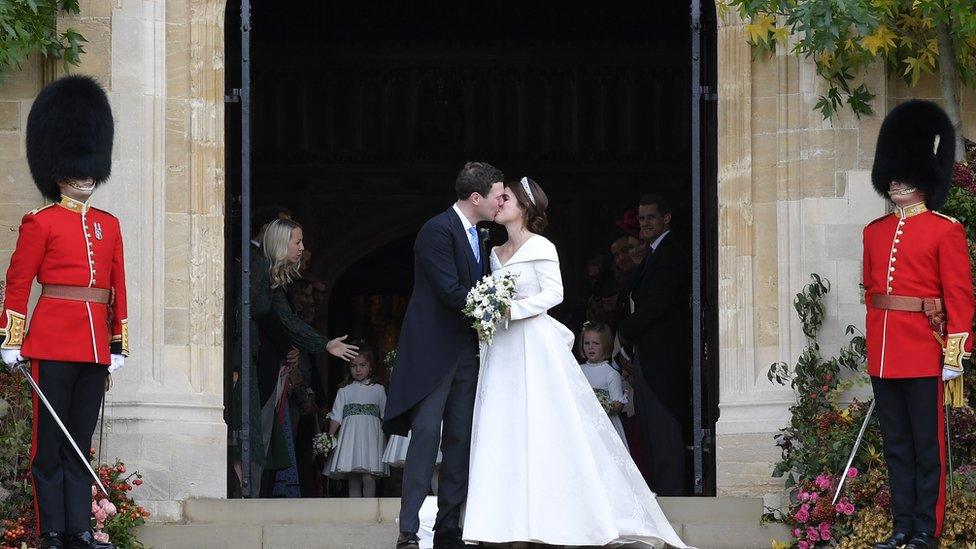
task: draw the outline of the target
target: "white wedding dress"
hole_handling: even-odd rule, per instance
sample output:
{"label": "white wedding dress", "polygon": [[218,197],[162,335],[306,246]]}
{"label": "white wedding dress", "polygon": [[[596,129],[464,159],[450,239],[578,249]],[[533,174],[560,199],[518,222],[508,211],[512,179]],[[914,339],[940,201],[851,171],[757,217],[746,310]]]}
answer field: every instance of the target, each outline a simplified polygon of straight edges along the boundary
{"label": "white wedding dress", "polygon": [[482,348],[482,361],[474,411],[468,494],[462,534],[466,541],[499,542],[524,541],[558,545],[582,545],[639,544],[657,547],[686,547],[669,523],[605,413],[571,351],[574,335],[546,312],[562,301],[563,289],[555,245],[538,234],[529,238],[504,266],[493,250],[490,259],[493,274],[518,273],[518,295],[512,306],[509,327],[499,326],[490,349]]}

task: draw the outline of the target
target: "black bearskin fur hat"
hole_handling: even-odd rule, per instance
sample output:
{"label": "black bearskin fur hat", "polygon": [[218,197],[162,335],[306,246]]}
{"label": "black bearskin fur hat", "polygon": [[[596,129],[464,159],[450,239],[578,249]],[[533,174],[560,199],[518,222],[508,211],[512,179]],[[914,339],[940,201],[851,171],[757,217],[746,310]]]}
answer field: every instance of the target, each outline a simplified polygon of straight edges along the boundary
{"label": "black bearskin fur hat", "polygon": [[872,183],[878,193],[887,199],[891,181],[895,180],[913,185],[923,192],[928,209],[937,210],[943,206],[947,198],[951,182],[955,151],[955,131],[947,114],[936,104],[928,101],[912,100],[896,106],[885,118],[880,129],[872,171]]}
{"label": "black bearskin fur hat", "polygon": [[26,130],[26,154],[30,170],[37,187],[46,198],[58,202],[61,198],[58,181],[92,178],[96,185],[103,183],[110,175],[114,128],[113,116],[105,91],[92,77],[72,75],[60,78],[44,87],[35,100],[28,116]]}

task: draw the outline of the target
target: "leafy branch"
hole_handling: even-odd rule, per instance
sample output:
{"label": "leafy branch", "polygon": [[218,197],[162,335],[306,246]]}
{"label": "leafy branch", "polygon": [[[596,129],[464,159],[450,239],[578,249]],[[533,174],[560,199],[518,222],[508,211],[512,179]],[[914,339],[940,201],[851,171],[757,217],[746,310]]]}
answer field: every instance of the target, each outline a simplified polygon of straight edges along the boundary
{"label": "leafy branch", "polygon": [[37,52],[48,58],[61,60],[65,71],[80,63],[81,54],[85,52],[83,45],[87,41],[75,28],[69,28],[59,33],[57,27],[57,15],[62,14],[76,15],[80,13],[78,0],[0,0],[0,75],[21,69],[31,54]]}

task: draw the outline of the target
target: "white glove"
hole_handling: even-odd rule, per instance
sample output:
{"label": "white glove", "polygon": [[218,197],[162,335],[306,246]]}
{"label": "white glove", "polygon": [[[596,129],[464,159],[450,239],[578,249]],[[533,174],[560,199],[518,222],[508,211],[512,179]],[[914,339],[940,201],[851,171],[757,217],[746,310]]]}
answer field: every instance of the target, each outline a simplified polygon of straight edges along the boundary
{"label": "white glove", "polygon": [[5,364],[12,368],[18,363],[26,360],[22,357],[20,349],[0,349],[0,357]]}
{"label": "white glove", "polygon": [[111,354],[111,363],[108,367],[108,373],[111,374],[124,366],[125,356],[120,354]]}
{"label": "white glove", "polygon": [[943,368],[942,375],[942,381],[950,381],[962,375],[964,372],[947,368]]}

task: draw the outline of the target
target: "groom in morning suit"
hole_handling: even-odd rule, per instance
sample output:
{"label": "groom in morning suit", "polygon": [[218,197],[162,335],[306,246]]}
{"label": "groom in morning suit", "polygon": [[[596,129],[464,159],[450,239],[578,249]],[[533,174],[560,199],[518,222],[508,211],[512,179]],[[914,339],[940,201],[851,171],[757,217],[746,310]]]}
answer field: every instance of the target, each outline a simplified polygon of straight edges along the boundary
{"label": "groom in morning suit", "polygon": [[493,219],[503,192],[503,172],[486,163],[468,162],[456,179],[457,203],[426,222],[419,231],[415,244],[414,286],[401,331],[384,418],[384,429],[388,434],[411,435],[403,475],[397,549],[418,549],[419,511],[431,482],[438,446],[442,451],[434,541],[435,549],[463,547],[460,524],[460,510],[466,498],[473,411],[479,365],[477,335],[462,312],[468,292],[488,272],[487,259],[481,244],[476,223]]}
{"label": "groom in morning suit", "polygon": [[635,396],[635,406],[643,438],[648,449],[649,487],[659,495],[670,496],[686,495],[685,448],[691,423],[690,342],[689,328],[691,323],[688,296],[690,292],[690,272],[687,252],[676,242],[671,230],[671,207],[661,196],[649,195],[641,199],[638,212],[642,238],[650,242],[646,257],[618,300],[618,331],[622,337],[636,348],[638,366],[649,389]]}

